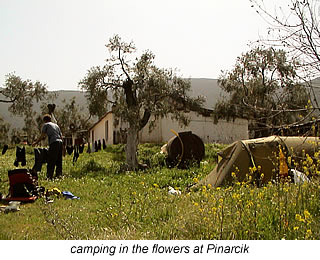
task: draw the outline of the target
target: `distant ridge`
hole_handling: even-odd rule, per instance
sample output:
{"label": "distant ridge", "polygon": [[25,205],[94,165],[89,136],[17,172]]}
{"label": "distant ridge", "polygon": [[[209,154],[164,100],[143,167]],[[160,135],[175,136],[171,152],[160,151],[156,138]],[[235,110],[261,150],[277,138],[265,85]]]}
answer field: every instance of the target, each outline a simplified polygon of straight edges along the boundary
{"label": "distant ridge", "polygon": [[[58,106],[56,107],[62,106],[62,102],[64,99],[68,101],[75,97],[76,102],[79,106],[83,108],[84,113],[88,114],[87,101],[84,92],[75,90],[60,90],[58,91],[49,91],[49,93],[57,93],[57,99],[53,102]],[[13,128],[22,128],[24,124],[23,118],[21,117],[13,116],[8,110],[8,106],[9,108],[10,104],[0,102],[0,115],[4,121],[10,124],[12,129]],[[40,113],[40,106],[42,102],[39,102],[34,104],[34,108],[36,112]],[[51,100],[48,100],[47,103],[52,103]],[[2,95],[0,95],[0,98],[2,98]]]}

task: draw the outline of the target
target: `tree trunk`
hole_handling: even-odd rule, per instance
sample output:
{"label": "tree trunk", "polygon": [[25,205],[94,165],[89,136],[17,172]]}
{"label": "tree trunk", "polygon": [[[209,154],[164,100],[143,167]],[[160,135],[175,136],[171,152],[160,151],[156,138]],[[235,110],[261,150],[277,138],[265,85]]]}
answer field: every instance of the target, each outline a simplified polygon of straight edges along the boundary
{"label": "tree trunk", "polygon": [[139,165],[137,157],[138,136],[138,130],[136,127],[130,126],[129,127],[127,133],[126,153],[126,159],[128,170],[134,170],[138,169]]}

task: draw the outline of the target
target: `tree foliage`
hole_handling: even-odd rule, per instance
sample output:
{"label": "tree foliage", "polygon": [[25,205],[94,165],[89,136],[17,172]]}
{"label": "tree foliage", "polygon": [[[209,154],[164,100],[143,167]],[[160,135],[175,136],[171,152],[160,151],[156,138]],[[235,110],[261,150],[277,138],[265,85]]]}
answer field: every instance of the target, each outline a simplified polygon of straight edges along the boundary
{"label": "tree foliage", "polygon": [[68,100],[68,101],[64,99],[62,102],[62,106],[58,107],[56,109],[54,114],[58,124],[63,134],[65,135],[69,134],[73,132],[78,132],[85,131],[90,127],[91,123],[89,114],[84,112],[84,108],[79,106],[81,105],[76,103],[75,97],[71,98],[73,99]]}
{"label": "tree foliage", "polygon": [[23,135],[26,135],[27,139],[26,141],[30,144],[39,136],[39,132],[37,126],[37,113],[31,108],[33,107],[26,108],[26,110],[29,113],[25,113],[24,120],[24,126],[22,127],[22,131]]}
{"label": "tree foliage", "polygon": [[44,84],[38,81],[34,82],[28,79],[24,80],[20,77],[15,75],[14,73],[9,73],[11,74],[6,75],[5,81],[4,88],[0,90],[0,94],[4,97],[0,99],[0,102],[6,103],[10,103],[9,111],[15,115],[28,115],[33,106],[34,101],[38,102],[46,97],[47,93],[48,93],[46,84]]}
{"label": "tree foliage", "polygon": [[109,50],[110,56],[103,67],[94,67],[90,69],[85,77],[79,84],[81,88],[87,91],[88,95],[90,113],[100,116],[107,111],[109,104],[116,117],[128,123],[127,140],[127,162],[130,168],[137,168],[136,155],[136,151],[138,143],[137,136],[138,132],[145,127],[149,121],[152,126],[156,119],[168,115],[184,124],[188,124],[188,119],[183,112],[188,109],[196,110],[200,109],[203,99],[199,97],[197,98],[192,98],[188,95],[191,85],[189,81],[177,76],[176,70],[170,69],[160,69],[154,64],[155,56],[151,51],[145,51],[139,56],[135,55],[136,49],[132,42],[126,43],[117,35],[110,39],[106,46]]}
{"label": "tree foliage", "polygon": [[[61,105],[56,107],[54,111],[54,118],[59,126],[64,137],[70,137],[75,134],[78,137],[86,137],[86,131],[90,126],[92,122],[90,120],[90,115],[84,111],[84,108],[77,104],[75,97],[74,97],[69,100],[63,99]],[[27,133],[30,140],[34,140],[37,135],[38,137],[43,125],[43,114],[49,114],[48,103],[43,102],[40,107],[40,114],[34,114],[27,122],[25,119],[25,127],[23,130]],[[50,94],[50,104],[54,104],[57,98],[57,94]],[[25,130],[27,123],[29,123],[29,131]]]}
{"label": "tree foliage", "polygon": [[8,144],[8,131],[9,133],[10,124],[4,122],[4,121],[0,116],[0,143],[1,145],[6,144]]}
{"label": "tree foliage", "polygon": [[[15,73],[11,73],[5,76],[5,81],[4,88],[0,88],[0,102],[10,104],[8,110],[13,114],[19,116],[23,116],[25,125],[22,129],[31,141],[36,134],[36,129],[34,126],[35,121],[34,117],[36,113],[33,109],[34,102],[38,102],[46,98],[48,93],[46,84],[44,84],[38,81],[32,82],[30,79],[24,80],[19,76],[15,75]],[[23,139],[21,131],[16,130],[12,130],[11,136],[12,141],[15,143]],[[3,122],[2,124],[0,121],[1,129],[7,130],[6,134],[2,134],[2,139],[6,139],[8,143],[9,125]]]}
{"label": "tree foliage", "polygon": [[286,51],[270,48],[257,47],[237,58],[233,71],[223,72],[218,81],[220,86],[229,95],[218,102],[215,107],[215,114],[216,118],[232,118],[237,117],[250,119],[249,130],[255,131],[254,135],[257,136],[267,134],[270,129],[286,124],[287,125],[301,120],[299,116],[308,114],[308,108],[304,107],[308,104],[308,94],[304,85],[300,84],[296,73],[296,69],[300,64],[296,61],[288,61]]}

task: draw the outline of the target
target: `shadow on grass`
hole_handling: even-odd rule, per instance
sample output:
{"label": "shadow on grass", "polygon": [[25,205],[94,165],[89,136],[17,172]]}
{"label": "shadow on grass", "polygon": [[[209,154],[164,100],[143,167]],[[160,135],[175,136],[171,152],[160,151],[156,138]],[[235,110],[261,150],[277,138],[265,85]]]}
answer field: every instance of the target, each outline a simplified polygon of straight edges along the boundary
{"label": "shadow on grass", "polygon": [[119,173],[120,171],[120,167],[121,167],[119,163],[113,163],[107,166],[104,166],[94,160],[95,159],[91,159],[81,167],[73,168],[70,171],[69,176],[74,178],[91,177],[107,176],[107,175]]}

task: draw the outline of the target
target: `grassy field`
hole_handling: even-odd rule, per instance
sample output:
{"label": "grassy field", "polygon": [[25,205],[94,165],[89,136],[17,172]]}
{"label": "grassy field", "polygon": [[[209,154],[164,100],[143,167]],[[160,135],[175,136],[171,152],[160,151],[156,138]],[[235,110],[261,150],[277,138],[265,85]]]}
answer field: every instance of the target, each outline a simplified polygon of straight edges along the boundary
{"label": "grassy field", "polygon": [[[121,171],[124,160],[124,149],[122,145],[110,146],[105,150],[90,154],[82,153],[75,164],[72,163],[72,155],[67,155],[63,161],[64,174],[63,178],[52,181],[45,180],[45,166],[39,176],[39,185],[47,189],[56,188],[62,191],[70,191],[81,199],[67,200],[60,196],[55,196],[52,203],[47,203],[43,197],[33,203],[23,204],[18,212],[0,213],[0,239],[36,239],[40,240],[91,239],[112,240],[125,239],[148,239],[152,240],[163,239],[186,239],[190,240],[201,239],[257,239],[261,240],[272,239],[320,239],[320,188],[318,183],[299,185],[285,183],[279,184],[269,184],[260,188],[244,183],[236,183],[231,187],[216,188],[204,187],[196,191],[189,191],[188,187],[207,175],[215,165],[217,153],[222,147],[221,145],[206,145],[206,156],[199,167],[193,167],[187,170],[169,169],[165,166],[165,157],[160,153],[160,145],[145,144],[139,147],[139,160],[149,165],[149,170],[134,172],[125,172]],[[7,195],[9,186],[7,171],[14,168],[15,150],[10,148],[5,155],[0,155],[0,192]],[[27,167],[32,168],[34,160],[33,147],[27,147]],[[181,191],[181,195],[173,195],[168,193],[169,186]]]}

